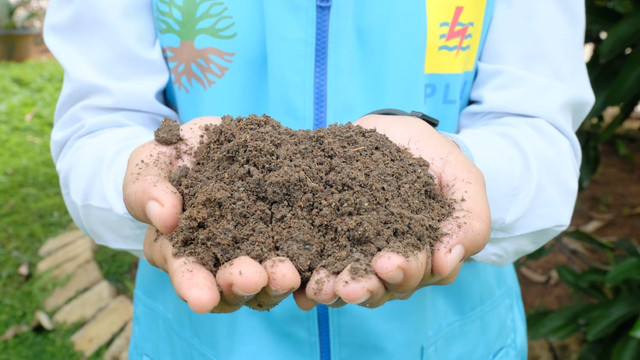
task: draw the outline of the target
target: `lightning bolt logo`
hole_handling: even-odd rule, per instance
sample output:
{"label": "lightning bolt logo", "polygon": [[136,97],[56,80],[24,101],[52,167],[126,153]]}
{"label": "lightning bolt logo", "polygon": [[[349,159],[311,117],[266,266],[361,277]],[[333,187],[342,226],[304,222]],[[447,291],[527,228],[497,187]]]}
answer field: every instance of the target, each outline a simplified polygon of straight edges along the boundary
{"label": "lightning bolt logo", "polygon": [[425,74],[435,73],[442,74],[451,74],[472,71],[476,62],[481,39],[485,14],[488,0],[470,0],[466,1],[458,0],[425,0],[427,23],[424,70]]}
{"label": "lightning bolt logo", "polygon": [[463,6],[457,6],[455,9],[454,15],[449,27],[448,31],[446,35],[445,41],[449,41],[454,39],[459,38],[459,42],[457,47],[456,56],[459,52],[461,48],[466,35],[469,29],[469,25],[466,25],[457,30],[458,25],[460,16],[463,10]]}

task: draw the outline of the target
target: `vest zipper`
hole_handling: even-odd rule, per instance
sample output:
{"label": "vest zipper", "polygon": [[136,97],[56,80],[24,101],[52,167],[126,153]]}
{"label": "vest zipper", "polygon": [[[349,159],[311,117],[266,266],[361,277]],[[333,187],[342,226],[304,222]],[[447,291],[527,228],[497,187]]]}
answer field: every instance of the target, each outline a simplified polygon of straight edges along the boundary
{"label": "vest zipper", "polygon": [[314,81],[314,107],[313,130],[322,127],[326,127],[327,89],[327,67],[329,28],[330,10],[332,4],[332,0],[316,0],[316,21],[315,44]]}
{"label": "vest zipper", "polygon": [[[330,11],[333,0],[316,0],[316,24],[315,41],[314,74],[314,97],[313,130],[322,127],[326,127],[327,123],[326,115],[327,103],[327,67],[329,28]],[[329,317],[328,306],[320,304],[317,309],[318,332],[319,340],[320,360],[331,360]]]}
{"label": "vest zipper", "polygon": [[319,304],[317,307],[318,327],[319,340],[320,360],[331,360],[330,334],[329,323],[328,305]]}

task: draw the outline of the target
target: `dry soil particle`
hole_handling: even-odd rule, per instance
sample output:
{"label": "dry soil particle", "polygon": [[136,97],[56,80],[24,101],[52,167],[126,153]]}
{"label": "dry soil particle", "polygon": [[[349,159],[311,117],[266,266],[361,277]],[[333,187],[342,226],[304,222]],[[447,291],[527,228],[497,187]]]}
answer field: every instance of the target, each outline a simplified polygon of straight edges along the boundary
{"label": "dry soil particle", "polygon": [[177,121],[168,118],[164,118],[160,127],[154,132],[155,140],[159,143],[163,145],[170,145],[178,143],[182,140],[180,133],[180,127]]}
{"label": "dry soil particle", "polygon": [[172,178],[172,182],[183,196],[184,206],[178,227],[171,235],[175,256],[193,256],[214,274],[221,265],[244,254],[260,262],[279,256],[290,258],[301,274],[303,284],[307,283],[314,269],[324,268],[333,273],[338,273],[351,263],[357,263],[359,269],[370,269],[370,261],[382,248],[409,255],[421,249],[431,249],[441,236],[440,223],[451,215],[453,207],[450,201],[440,195],[433,178],[428,172],[429,165],[424,159],[416,158],[379,133],[349,124],[310,131],[306,130],[294,131],[265,116],[234,119],[226,115],[220,125],[207,127],[205,137],[196,152],[196,160],[191,169],[181,168]]}

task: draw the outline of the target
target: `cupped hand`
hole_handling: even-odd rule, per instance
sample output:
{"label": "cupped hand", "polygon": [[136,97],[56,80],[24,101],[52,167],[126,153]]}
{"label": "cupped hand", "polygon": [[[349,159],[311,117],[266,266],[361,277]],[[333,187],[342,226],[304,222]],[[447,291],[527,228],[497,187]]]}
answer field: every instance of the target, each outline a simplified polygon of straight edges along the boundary
{"label": "cupped hand", "polygon": [[192,258],[188,257],[174,258],[171,243],[168,236],[178,225],[178,219],[182,209],[182,198],[176,189],[170,184],[170,176],[179,166],[192,164],[194,152],[202,138],[204,125],[216,125],[220,123],[220,117],[201,117],[193,120],[181,126],[181,134],[183,141],[173,145],[166,146],[153,141],[148,142],[135,149],[130,156],[123,185],[124,202],[129,212],[135,219],[149,224],[144,241],[144,254],[150,264],[168,273],[176,293],[197,313],[218,312],[232,312],[245,305],[258,310],[266,310],[275,306],[300,286],[300,276],[292,263],[286,258],[271,259],[261,264],[248,257],[240,257],[225,264],[218,270],[215,276]]}
{"label": "cupped hand", "polygon": [[490,214],[483,174],[464,154],[456,143],[421,120],[413,117],[399,116],[367,115],[353,124],[382,133],[399,146],[407,148],[414,156],[426,159],[430,164],[429,172],[433,175],[443,195],[453,200],[455,208],[453,215],[442,225],[443,237],[430,254],[425,250],[408,258],[392,252],[382,251],[375,256],[371,263],[373,273],[353,281],[349,267],[337,275],[321,270],[314,272],[306,288],[297,290],[294,295],[299,308],[310,309],[319,303],[337,307],[349,303],[370,307],[377,307],[390,300],[409,298],[417,289],[430,285],[444,285],[455,281],[464,260],[482,250],[488,241],[490,230]]}

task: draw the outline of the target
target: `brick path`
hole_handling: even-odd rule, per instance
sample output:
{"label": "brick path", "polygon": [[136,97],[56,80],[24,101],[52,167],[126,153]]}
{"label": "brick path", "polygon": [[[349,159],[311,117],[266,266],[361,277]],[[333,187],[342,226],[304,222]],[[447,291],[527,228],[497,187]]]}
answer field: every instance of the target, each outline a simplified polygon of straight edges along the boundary
{"label": "brick path", "polygon": [[132,301],[124,295],[118,295],[116,289],[104,278],[98,265],[93,258],[97,248],[96,244],[79,230],[74,230],[48,240],[37,252],[43,259],[36,265],[36,272],[50,279],[61,283],[44,302],[44,308],[52,317],[54,324],[68,325],[80,322],[84,324],[71,338],[75,349],[85,357],[89,357],[101,347],[110,344],[103,359],[127,359],[129,341],[132,325]]}

